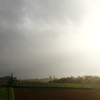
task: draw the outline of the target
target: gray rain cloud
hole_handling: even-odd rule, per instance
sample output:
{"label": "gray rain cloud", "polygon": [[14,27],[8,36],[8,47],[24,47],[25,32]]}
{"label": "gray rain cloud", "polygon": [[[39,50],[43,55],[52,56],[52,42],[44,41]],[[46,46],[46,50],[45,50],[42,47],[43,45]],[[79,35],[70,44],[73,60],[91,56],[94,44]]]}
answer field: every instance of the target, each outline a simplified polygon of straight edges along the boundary
{"label": "gray rain cloud", "polygon": [[[99,46],[100,41],[99,40],[96,42],[97,46],[95,48],[95,43],[92,41],[92,45],[90,40],[94,40],[99,36],[99,30],[98,34],[97,32],[94,39],[94,35],[93,30],[94,32],[99,28],[94,27],[93,29],[94,25],[98,25],[97,20],[95,21],[96,18],[100,9],[98,5],[99,1],[96,2],[88,0],[88,2],[84,0],[29,0],[1,0],[0,3],[0,76],[8,75],[12,73],[19,78],[40,78],[49,77],[49,75],[59,77],[73,76],[89,74],[99,74],[98,70],[100,64],[98,59],[99,59],[98,55],[100,55],[99,52],[100,47]],[[97,67],[97,70],[94,70],[95,66]],[[91,23],[95,23],[92,26]],[[90,16],[95,15],[92,17]],[[92,38],[91,36],[92,33]]]}

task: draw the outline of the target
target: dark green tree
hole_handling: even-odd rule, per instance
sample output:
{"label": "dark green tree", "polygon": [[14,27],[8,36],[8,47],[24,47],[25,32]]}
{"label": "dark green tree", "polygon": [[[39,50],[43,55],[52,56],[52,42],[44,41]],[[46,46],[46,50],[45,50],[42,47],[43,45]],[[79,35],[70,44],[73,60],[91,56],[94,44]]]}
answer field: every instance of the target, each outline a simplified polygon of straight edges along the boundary
{"label": "dark green tree", "polygon": [[12,86],[17,80],[17,78],[15,77],[13,77],[13,73],[11,73],[11,75],[7,82],[7,84],[10,84]]}

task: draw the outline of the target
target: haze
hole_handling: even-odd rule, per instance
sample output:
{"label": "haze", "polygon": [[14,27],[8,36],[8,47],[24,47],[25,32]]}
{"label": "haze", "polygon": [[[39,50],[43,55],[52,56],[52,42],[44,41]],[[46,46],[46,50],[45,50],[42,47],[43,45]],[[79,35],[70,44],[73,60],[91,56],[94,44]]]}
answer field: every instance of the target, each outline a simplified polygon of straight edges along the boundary
{"label": "haze", "polygon": [[100,1],[98,0],[1,0],[0,3],[0,77],[3,76],[8,75],[12,73],[17,77],[21,79],[26,78],[43,78],[51,76],[54,76],[58,78],[63,77],[73,76],[94,75],[99,75],[100,77]]}

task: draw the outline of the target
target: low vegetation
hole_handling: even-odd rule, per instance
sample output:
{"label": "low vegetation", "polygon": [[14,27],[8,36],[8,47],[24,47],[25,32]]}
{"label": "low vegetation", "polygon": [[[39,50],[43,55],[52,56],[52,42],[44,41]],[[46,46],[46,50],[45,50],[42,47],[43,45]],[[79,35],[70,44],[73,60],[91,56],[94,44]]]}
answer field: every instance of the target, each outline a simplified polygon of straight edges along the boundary
{"label": "low vegetation", "polygon": [[13,84],[13,87],[25,87],[30,88],[28,87],[33,88],[37,87],[40,88],[61,88],[74,89],[92,89],[92,87],[88,85],[84,84],[75,84],[61,83],[54,83],[40,82],[15,82],[17,83]]}
{"label": "low vegetation", "polygon": [[[45,93],[45,91],[48,91],[48,94],[47,95],[49,96],[47,98],[51,95],[57,96],[59,94],[60,95],[60,91],[62,91],[62,93],[66,94],[66,96],[67,96],[68,93],[67,92],[70,91],[71,94],[70,94],[70,98],[69,97],[62,96],[63,94],[61,94],[62,98],[66,98],[71,100],[79,100],[80,97],[79,96],[78,97],[76,95],[81,95],[84,96],[84,99],[86,99],[86,100],[90,100],[86,98],[85,95],[82,95],[82,94],[86,94],[87,93],[87,96],[89,94],[95,93],[95,96],[91,98],[90,96],[90,98],[92,100],[92,98],[96,97],[97,98],[96,96],[99,96],[100,95],[100,77],[97,76],[83,76],[83,77],[81,77],[79,76],[75,78],[75,77],[73,77],[71,76],[71,77],[61,78],[62,79],[52,78],[52,77],[50,77],[50,81],[49,82],[41,82],[41,81],[30,81],[30,80],[25,80],[23,81],[21,80],[21,81],[20,80],[18,81],[18,80],[16,80],[16,78],[13,77],[13,74],[11,74],[11,77],[8,78],[7,76],[8,79],[6,83],[2,83],[0,84],[0,100],[18,100],[18,97],[19,99],[24,100],[26,98],[22,97],[23,99],[20,98],[19,95],[21,95],[21,94],[19,94],[21,91],[22,95],[26,95],[26,94],[24,94],[24,91],[26,93],[25,91],[27,90],[27,96],[30,94],[31,95],[35,96],[35,95],[33,95],[33,92],[34,92],[34,94],[35,94],[35,92],[36,92],[37,97],[39,96],[40,97],[44,100],[51,100],[51,99],[45,99],[44,94],[42,95],[42,94],[38,94],[40,90],[40,91]],[[63,100],[63,99],[58,99],[58,97],[54,97],[55,100],[57,99],[57,100]],[[72,91],[76,91],[75,93],[78,93],[74,95]],[[5,80],[3,80],[3,79],[7,79],[4,77],[4,78],[2,78],[2,82],[4,81],[5,82]],[[98,97],[98,99],[93,99],[93,100],[99,100],[99,97]],[[36,100],[40,100],[40,98],[36,99]],[[72,99],[72,98],[77,98],[77,99]],[[97,90],[99,90],[98,93]],[[30,92],[30,91],[33,91],[33,92]],[[55,94],[57,92],[58,94]],[[82,94],[79,93],[82,92]],[[20,91],[19,93],[17,92]],[[52,91],[52,93],[50,91]],[[55,92],[53,92],[54,90]],[[44,99],[42,97],[44,97]],[[80,100],[82,100],[81,98]],[[51,94],[54,93],[54,94]],[[72,94],[73,94],[73,97]],[[79,92],[79,91],[81,91]],[[59,98],[61,98],[59,97]],[[30,100],[28,99],[28,100]],[[52,99],[52,100],[54,100]],[[71,90],[71,91],[70,90]],[[36,92],[37,91],[37,92]],[[91,92],[92,91],[92,92]],[[91,93],[90,92],[91,92]],[[67,94],[66,94],[67,93]],[[94,95],[94,94],[93,94]],[[41,95],[41,96],[40,95]],[[72,96],[72,97],[71,96]],[[76,96],[76,97],[75,96]],[[34,97],[33,97],[34,98]],[[65,100],[65,99],[64,100]]]}
{"label": "low vegetation", "polygon": [[74,76],[69,77],[65,77],[58,79],[54,79],[48,82],[55,83],[74,83],[81,84],[79,83],[84,84],[100,84],[100,77],[98,76],[94,76],[88,75],[90,76],[84,76],[72,77]]}
{"label": "low vegetation", "polygon": [[12,94],[13,90],[12,92],[12,88],[8,87],[0,86],[0,100],[14,100],[14,94]]}

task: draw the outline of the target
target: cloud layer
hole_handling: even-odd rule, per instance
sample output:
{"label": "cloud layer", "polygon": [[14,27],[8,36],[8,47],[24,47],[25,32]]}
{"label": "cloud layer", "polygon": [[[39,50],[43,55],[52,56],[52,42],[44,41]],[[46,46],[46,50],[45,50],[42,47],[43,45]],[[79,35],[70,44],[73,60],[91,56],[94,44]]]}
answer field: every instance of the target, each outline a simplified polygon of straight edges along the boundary
{"label": "cloud layer", "polygon": [[77,0],[49,0],[51,1],[43,0],[16,0],[18,1],[12,0],[2,0],[4,1],[0,1],[0,76],[3,76],[8,74],[13,73],[19,78],[38,78],[49,77],[49,75],[59,77],[73,76],[90,74],[95,75],[99,75],[99,68],[100,62],[99,64],[100,54],[99,52],[100,48],[100,39],[99,41],[100,33],[99,27],[100,19],[99,21],[100,16],[98,13],[100,9],[99,5],[98,4],[100,3],[98,0],[94,1],[88,0],[89,1]]}

